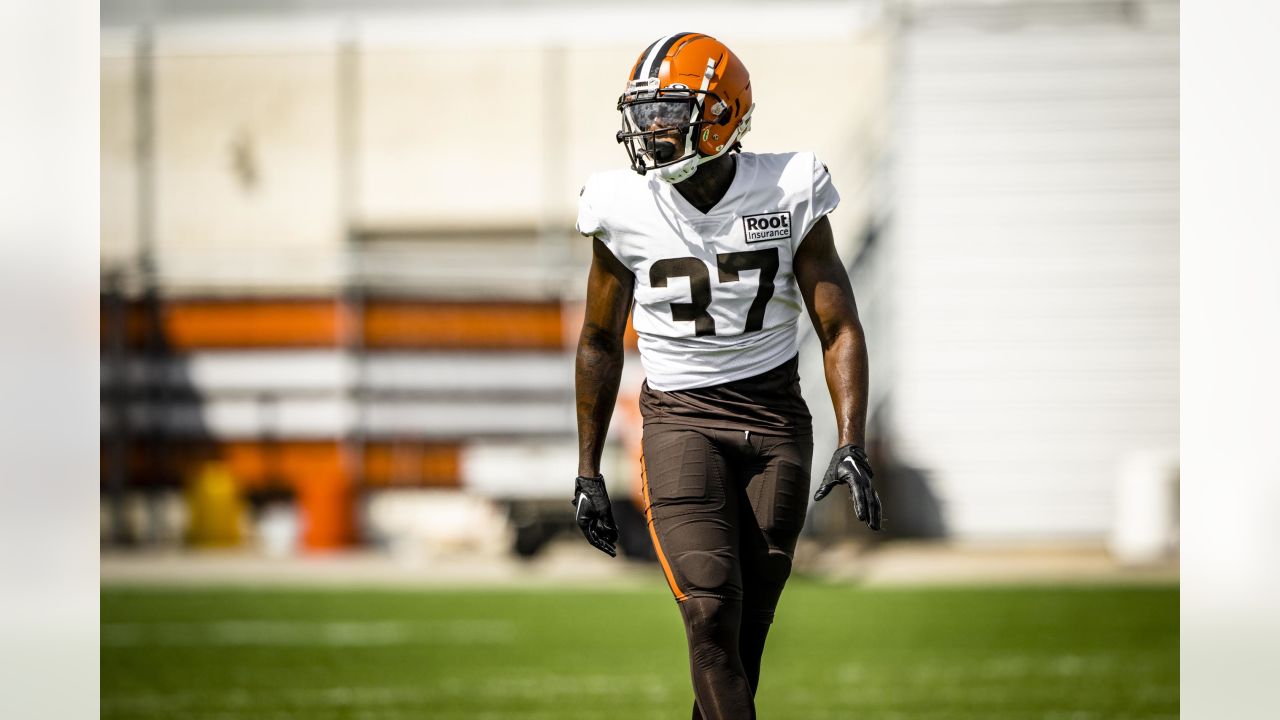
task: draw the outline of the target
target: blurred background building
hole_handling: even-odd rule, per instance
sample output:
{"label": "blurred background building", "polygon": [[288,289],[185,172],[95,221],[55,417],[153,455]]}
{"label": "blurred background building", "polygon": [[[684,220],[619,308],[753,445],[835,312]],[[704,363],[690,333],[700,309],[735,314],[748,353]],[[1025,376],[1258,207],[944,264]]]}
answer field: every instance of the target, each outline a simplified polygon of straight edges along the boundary
{"label": "blurred background building", "polygon": [[[579,186],[590,172],[623,165],[615,102],[636,52],[673,28],[708,32],[730,45],[751,70],[758,106],[747,151],[815,150],[830,168],[844,200],[832,220],[868,332],[872,363],[872,443],[890,536],[1009,543],[1108,543],[1124,559],[1161,558],[1176,546],[1178,363],[1178,5],[1164,0],[872,0],[620,5],[580,2],[103,0],[101,73],[103,541],[108,545],[253,545],[278,553],[364,544],[534,552],[570,520],[566,506],[576,462],[572,367],[590,246],[573,228]],[[637,483],[639,365],[633,342],[604,471],[623,506]],[[804,391],[816,418],[815,471],[820,475],[835,440],[816,342],[808,331],[802,345]],[[809,536],[830,539],[853,532],[850,511],[827,502],[811,513]],[[649,540],[640,532],[624,548],[643,557]]]}

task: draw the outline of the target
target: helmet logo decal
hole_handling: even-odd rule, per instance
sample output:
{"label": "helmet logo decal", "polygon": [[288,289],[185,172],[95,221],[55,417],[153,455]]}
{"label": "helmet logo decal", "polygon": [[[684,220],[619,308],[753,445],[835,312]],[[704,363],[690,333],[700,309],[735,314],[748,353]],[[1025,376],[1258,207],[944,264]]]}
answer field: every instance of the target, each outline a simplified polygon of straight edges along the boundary
{"label": "helmet logo decal", "polygon": [[648,77],[629,81],[627,87],[627,93],[654,92],[658,90],[660,83],[659,79]]}

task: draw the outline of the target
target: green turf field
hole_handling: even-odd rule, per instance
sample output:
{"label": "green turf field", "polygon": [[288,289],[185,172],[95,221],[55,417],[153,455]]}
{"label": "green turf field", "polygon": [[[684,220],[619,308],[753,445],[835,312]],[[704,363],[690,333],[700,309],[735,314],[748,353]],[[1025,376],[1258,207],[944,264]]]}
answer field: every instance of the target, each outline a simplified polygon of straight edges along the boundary
{"label": "green turf field", "polygon": [[[102,592],[101,716],[108,719],[213,718],[395,720],[413,718],[688,718],[691,700],[682,631],[666,587],[625,591],[171,590],[107,589]],[[1102,718],[1175,718],[1178,713],[1178,597],[1176,588],[862,589],[796,580],[789,586],[766,655],[758,702],[761,718],[864,718],[880,720],[1094,720]]]}

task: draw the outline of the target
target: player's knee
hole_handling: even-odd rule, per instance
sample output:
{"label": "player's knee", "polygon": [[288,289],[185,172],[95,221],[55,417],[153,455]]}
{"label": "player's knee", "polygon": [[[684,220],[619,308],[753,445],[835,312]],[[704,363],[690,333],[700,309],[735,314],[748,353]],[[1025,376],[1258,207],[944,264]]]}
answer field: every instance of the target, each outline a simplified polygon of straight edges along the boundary
{"label": "player's knee", "polygon": [[694,597],[686,600],[682,605],[689,645],[691,661],[695,667],[704,670],[730,663],[737,653],[737,639],[741,610],[735,603],[712,597]]}

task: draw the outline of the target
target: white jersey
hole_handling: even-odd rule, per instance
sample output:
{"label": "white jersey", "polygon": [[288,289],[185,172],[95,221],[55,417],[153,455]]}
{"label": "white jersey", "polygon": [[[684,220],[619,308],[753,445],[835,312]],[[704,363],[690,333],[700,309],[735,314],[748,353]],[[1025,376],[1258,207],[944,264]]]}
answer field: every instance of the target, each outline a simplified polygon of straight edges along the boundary
{"label": "white jersey", "polygon": [[804,307],[793,273],[793,254],[815,223],[838,205],[839,196],[825,167],[812,153],[738,154],[736,173],[724,197],[705,215],[688,203],[673,186],[651,174],[641,176],[629,169],[592,174],[582,191],[577,224],[579,232],[599,238],[635,276],[633,322],[648,383],[654,389],[668,391],[712,386],[760,374],[785,362],[797,352],[797,323]]}

